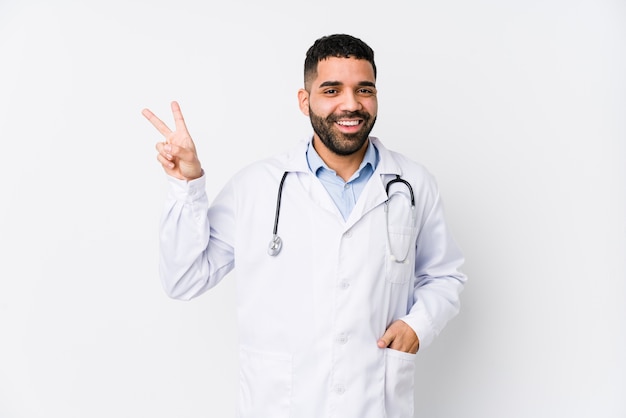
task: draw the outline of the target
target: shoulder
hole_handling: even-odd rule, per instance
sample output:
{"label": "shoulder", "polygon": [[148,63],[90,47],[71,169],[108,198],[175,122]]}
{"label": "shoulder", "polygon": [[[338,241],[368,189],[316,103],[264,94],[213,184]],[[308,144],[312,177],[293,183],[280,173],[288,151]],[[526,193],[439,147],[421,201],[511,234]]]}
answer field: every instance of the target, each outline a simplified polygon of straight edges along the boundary
{"label": "shoulder", "polygon": [[384,164],[383,170],[386,180],[382,180],[388,182],[395,176],[400,176],[401,179],[409,183],[415,198],[416,204],[420,207],[421,213],[429,214],[436,207],[440,198],[439,188],[435,176],[420,162],[403,153],[392,150],[386,148],[377,140],[375,144],[379,150],[381,159],[379,163]]}
{"label": "shoulder", "polygon": [[279,182],[285,172],[304,171],[308,170],[308,166],[306,162],[306,151],[307,141],[300,141],[292,148],[272,156],[260,159],[248,164],[237,171],[231,179],[231,183],[235,185],[250,185],[258,184],[263,181],[267,183],[272,181]]}
{"label": "shoulder", "polygon": [[390,174],[397,174],[408,179],[412,183],[424,183],[436,186],[436,179],[429,169],[419,161],[408,155],[388,148],[384,146],[380,139],[373,137],[372,142],[376,147],[379,152],[380,161],[383,165],[382,170]]}

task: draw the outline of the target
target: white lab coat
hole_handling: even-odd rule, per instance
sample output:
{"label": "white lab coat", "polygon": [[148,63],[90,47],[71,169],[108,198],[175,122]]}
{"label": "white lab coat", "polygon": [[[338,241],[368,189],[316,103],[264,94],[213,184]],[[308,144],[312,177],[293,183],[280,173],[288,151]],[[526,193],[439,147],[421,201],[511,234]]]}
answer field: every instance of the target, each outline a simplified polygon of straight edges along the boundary
{"label": "white lab coat", "polygon": [[[445,225],[440,197],[434,179],[421,165],[387,149],[375,138],[370,138],[379,151],[380,161],[349,217],[345,221],[320,181],[308,169],[305,154],[307,143],[303,142],[290,152],[247,166],[230,180],[209,208],[203,178],[189,182],[173,179],[162,222],[160,271],[165,290],[171,297],[186,300],[197,296],[217,284],[227,273],[236,268],[238,319],[240,342],[240,386],[238,416],[242,418],[352,418],[413,418],[414,365],[415,355],[377,347],[377,340],[394,320],[401,319],[411,326],[419,337],[421,349],[425,348],[459,310],[459,294],[466,279],[458,269],[464,260]],[[411,183],[415,194],[415,217],[398,205],[389,218],[389,241],[385,210],[385,185],[398,174]],[[283,190],[278,233],[283,238],[283,249],[277,257],[268,256],[267,249],[272,233],[279,182],[285,170],[289,172]],[[413,249],[405,263],[396,263],[389,254],[390,242],[398,256],[407,245]],[[393,184],[391,193],[409,194],[407,187]]]}

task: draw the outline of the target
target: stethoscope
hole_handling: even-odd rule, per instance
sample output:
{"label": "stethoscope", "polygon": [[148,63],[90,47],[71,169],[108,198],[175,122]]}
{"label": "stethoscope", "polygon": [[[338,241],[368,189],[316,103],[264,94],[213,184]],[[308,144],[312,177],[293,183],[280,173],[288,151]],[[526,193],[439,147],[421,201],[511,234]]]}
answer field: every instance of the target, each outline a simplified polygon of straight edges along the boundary
{"label": "stethoscope", "polygon": [[[285,171],[280,182],[278,190],[274,224],[273,229],[272,238],[268,247],[268,254],[271,256],[277,256],[280,252],[282,248],[282,240],[277,232],[278,228],[282,196],[282,192],[285,180],[289,172]],[[397,176],[386,184],[386,193],[388,198],[385,203],[385,207],[387,227],[387,236],[389,240],[389,213],[388,206],[390,201],[389,190],[392,185],[396,183],[400,183],[406,186],[410,193],[411,211],[411,219],[414,219],[415,213],[415,201],[413,189],[409,182],[401,178],[400,175],[395,175]],[[395,261],[401,263],[407,259],[409,251],[408,249],[402,258],[394,256]]]}
{"label": "stethoscope", "polygon": [[282,239],[278,236],[277,232],[279,220],[281,202],[282,198],[282,191],[285,180],[289,172],[285,171],[280,182],[278,190],[277,201],[276,205],[275,216],[272,239],[269,244],[268,249],[268,254],[271,256],[277,256],[280,252],[282,248]]}

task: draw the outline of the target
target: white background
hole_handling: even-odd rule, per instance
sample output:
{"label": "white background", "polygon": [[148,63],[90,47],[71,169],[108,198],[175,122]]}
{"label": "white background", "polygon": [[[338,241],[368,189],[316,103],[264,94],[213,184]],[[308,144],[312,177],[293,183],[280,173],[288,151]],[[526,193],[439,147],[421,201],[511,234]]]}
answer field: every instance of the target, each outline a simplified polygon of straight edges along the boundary
{"label": "white background", "polygon": [[302,85],[303,54],[317,37],[339,31],[361,37],[376,50],[380,113],[374,132],[389,146],[425,164],[438,177],[452,231],[466,254],[468,280],[461,313],[432,345],[418,356],[417,410],[422,418],[624,417],[626,409],[626,3],[615,0],[570,0],[393,2],[389,1],[231,2],[120,0],[99,1],[0,1],[0,418],[231,417],[234,410],[236,378],[233,277],[191,303],[170,300],[162,293],[157,273],[157,234],[166,181],[153,151],[159,135],[139,113],[146,106],[170,123],[169,101],[179,100],[209,177],[208,193],[212,197],[231,174],[246,163],[292,146],[310,131],[309,122],[297,109],[296,90]]}

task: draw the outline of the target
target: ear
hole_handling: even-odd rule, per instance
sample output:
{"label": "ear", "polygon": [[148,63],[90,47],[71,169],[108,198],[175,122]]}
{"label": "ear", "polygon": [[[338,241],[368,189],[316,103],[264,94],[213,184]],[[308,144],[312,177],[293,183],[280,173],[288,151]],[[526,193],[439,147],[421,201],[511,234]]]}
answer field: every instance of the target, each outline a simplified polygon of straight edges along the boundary
{"label": "ear", "polygon": [[309,92],[308,92],[304,89],[300,89],[298,92],[298,101],[301,112],[306,116],[309,116]]}

